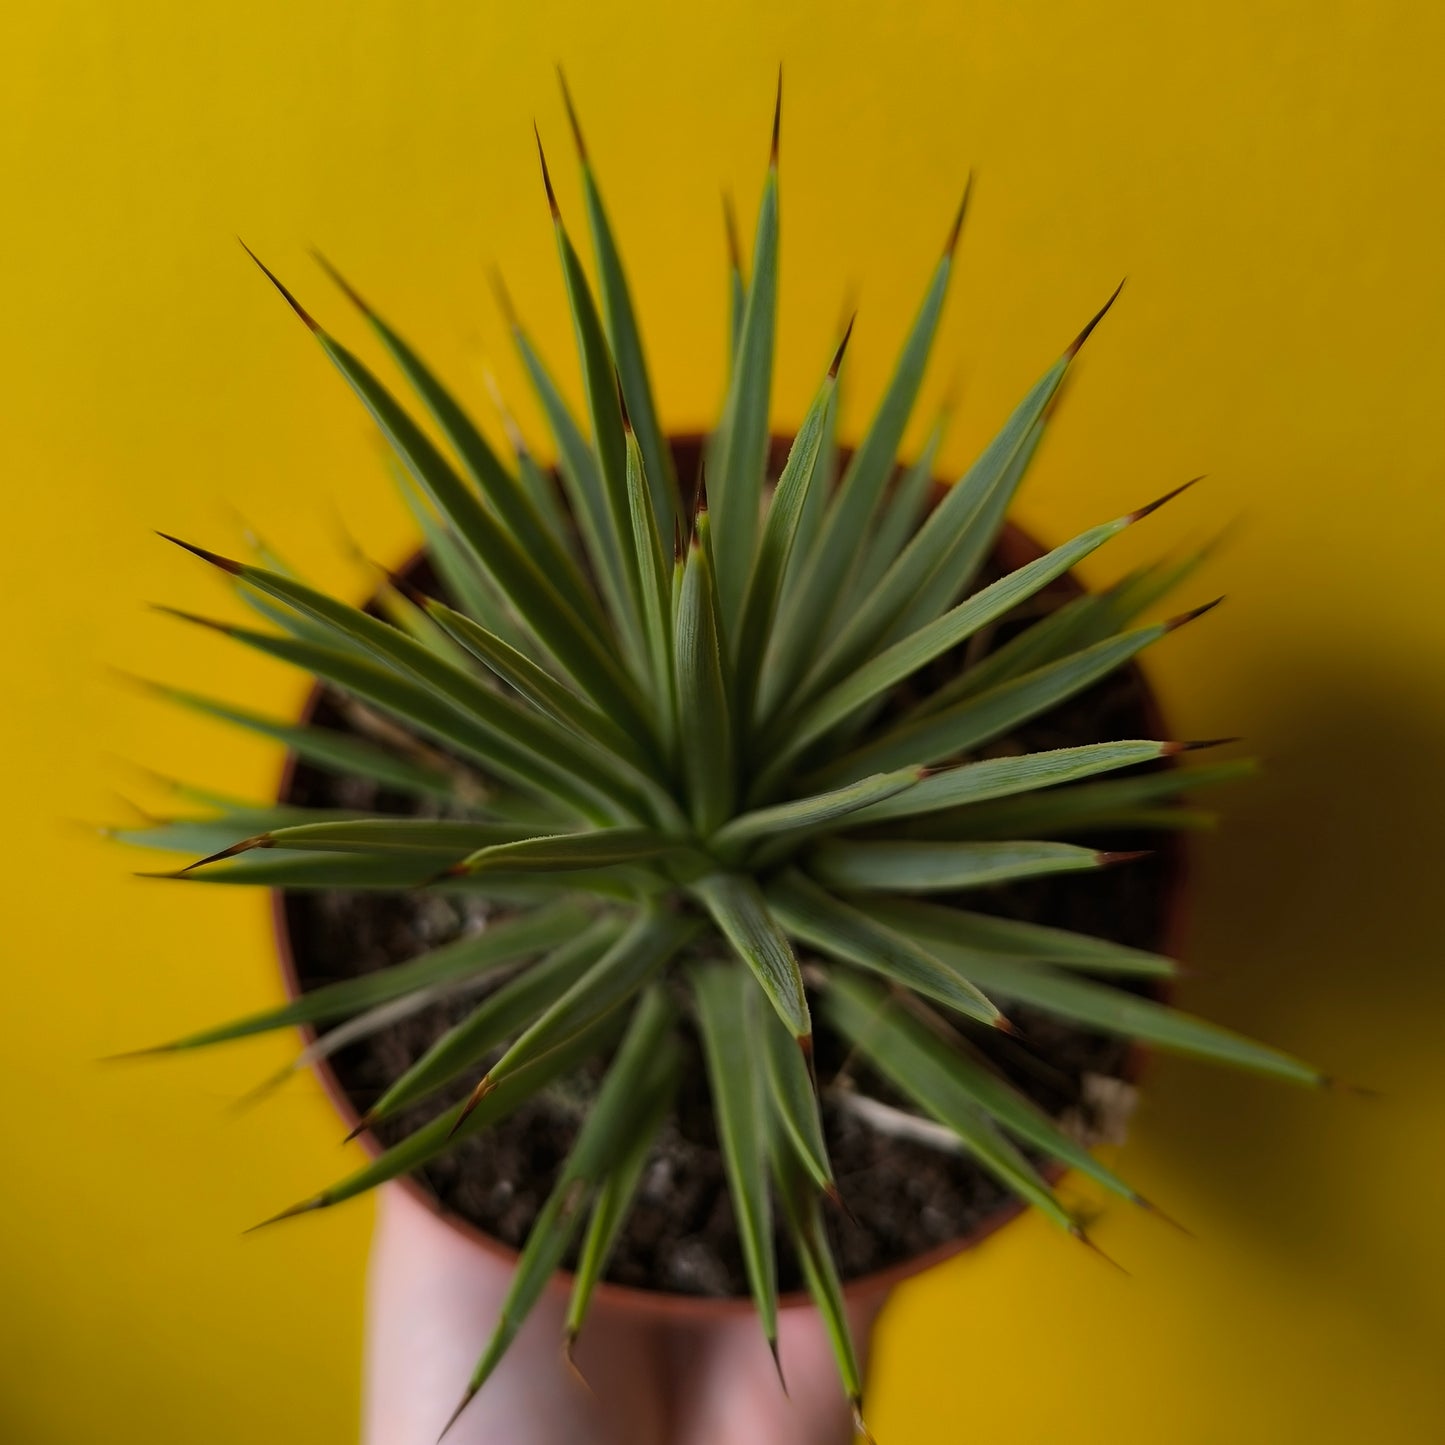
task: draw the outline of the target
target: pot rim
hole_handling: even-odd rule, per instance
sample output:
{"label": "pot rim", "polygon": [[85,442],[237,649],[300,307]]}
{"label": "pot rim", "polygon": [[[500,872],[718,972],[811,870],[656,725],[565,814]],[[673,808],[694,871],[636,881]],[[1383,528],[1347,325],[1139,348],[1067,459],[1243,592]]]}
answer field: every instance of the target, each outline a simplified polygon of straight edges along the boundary
{"label": "pot rim", "polygon": [[[967,1232],[919,1254],[844,1283],[845,1295],[856,1302],[881,1300],[899,1284],[977,1246],[1025,1212],[1027,1205],[1016,1197],[999,1206]],[[594,1307],[665,1319],[714,1320],[753,1311],[751,1296],[692,1296],[602,1281],[594,1292]],[[1166,865],[1162,952],[1177,955],[1186,933],[1188,890],[1188,850],[1185,836],[1177,832],[1166,835],[1158,849]],[[419,1180],[408,1174],[387,1182],[403,1190],[468,1240],[501,1261],[515,1264],[519,1253],[449,1209]],[[289,927],[284,890],[270,889],[270,908],[281,976],[288,997],[294,999],[302,994]],[[1011,570],[1043,554],[1045,549],[1015,522],[1006,520],[994,547]],[[319,1058],[309,1065],[348,1130],[355,1130],[361,1117],[327,1059]],[[1140,684],[1143,710],[1152,736],[1166,738],[1162,706],[1139,662],[1131,661],[1124,670],[1133,673]],[[1153,1054],[1136,1042],[1127,1054],[1121,1078],[1136,1086],[1143,1078]],[[299,759],[288,750],[278,779],[277,798],[284,799],[290,791]],[[301,709],[300,722],[308,722],[321,702],[323,689],[313,685]],[[386,1146],[368,1129],[354,1136],[374,1160]],[[779,1309],[812,1305],[811,1297],[802,1289],[779,1296]],[[548,1281],[549,1290],[570,1288],[572,1273],[558,1269]],[[1040,1170],[1049,1183],[1056,1183],[1069,1171],[1055,1163]],[[669,438],[674,447],[697,443],[702,439],[686,435]],[[299,1030],[307,1045],[316,1039],[316,1030],[308,1024]],[[1085,589],[1071,571],[1063,578],[1081,594]]]}

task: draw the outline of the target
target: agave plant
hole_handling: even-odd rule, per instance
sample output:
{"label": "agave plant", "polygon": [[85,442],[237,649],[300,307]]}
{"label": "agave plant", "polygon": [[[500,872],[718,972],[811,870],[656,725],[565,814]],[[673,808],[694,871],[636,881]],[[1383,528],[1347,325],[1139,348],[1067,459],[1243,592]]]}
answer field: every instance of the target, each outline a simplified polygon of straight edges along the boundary
{"label": "agave plant", "polygon": [[[964,648],[1160,504],[1128,510],[982,587],[977,583],[1067,372],[1102,310],[1037,381],[983,452],[932,508],[927,503],[939,435],[900,473],[897,460],[955,264],[961,207],[875,415],[835,480],[839,344],[774,479],[767,473],[779,232],[777,115],[747,279],[733,250],[730,383],[701,479],[679,486],[613,233],[573,114],[595,262],[594,291],[543,170],[584,382],[587,424],[578,421],[515,316],[511,331],[553,434],[556,479],[518,443],[505,461],[417,355],[333,270],[447,443],[441,449],[360,358],[336,340],[261,266],[385,435],[446,598],[419,594],[395,578],[378,613],[323,594],[266,551],[246,563],[181,543],[225,572],[270,630],[188,617],[307,673],[389,724],[372,737],[271,720],[229,703],[166,687],[171,699],[281,741],[303,760],[422,800],[406,817],[249,805],[191,790],[210,812],[126,835],[155,846],[208,854],[176,875],[194,881],[290,888],[443,889],[494,908],[488,927],[409,962],[309,991],[287,1005],[168,1045],[184,1049],[293,1025],[335,1025],[307,1050],[311,1058],[453,991],[504,979],[373,1104],[366,1126],[479,1073],[470,1097],[280,1218],[336,1204],[417,1168],[591,1060],[611,1059],[570,1156],[526,1243],[502,1317],[457,1411],[484,1385],[549,1277],[580,1239],[567,1337],[577,1334],[678,1081],[685,1030],[700,1039],[748,1279],[766,1341],[775,1344],[778,1307],[772,1212],[779,1209],[856,1408],[862,1387],[825,1226],[825,1201],[837,1198],[811,1062],[814,1011],[915,1109],[950,1130],[982,1167],[1068,1232],[1086,1237],[1024,1149],[1140,1205],[1139,1195],[959,1040],[958,1028],[1012,1029],[1004,1009],[1018,1004],[1086,1027],[1307,1085],[1323,1082],[1315,1068],[1115,984],[1170,977],[1172,961],[1134,947],[958,907],[967,890],[1127,861],[1073,840],[1107,828],[1184,826],[1198,817],[1175,799],[1245,768],[1160,765],[1188,745],[1135,738],[1032,753],[997,745],[1206,609],[1154,624],[1136,620],[1188,567],[1159,564],[1046,613],[993,650]],[[900,685],[947,656],[949,681],[901,700]]]}

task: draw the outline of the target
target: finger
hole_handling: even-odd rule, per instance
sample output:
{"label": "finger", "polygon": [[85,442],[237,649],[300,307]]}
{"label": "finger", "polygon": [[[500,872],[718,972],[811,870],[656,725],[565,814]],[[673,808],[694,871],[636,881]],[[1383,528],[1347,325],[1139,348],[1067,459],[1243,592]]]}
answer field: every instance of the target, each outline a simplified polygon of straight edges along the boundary
{"label": "finger", "polygon": [[[434,1445],[497,1319],[511,1276],[511,1265],[470,1241],[404,1190],[393,1186],[381,1191],[368,1280],[362,1439],[369,1445]],[[604,1445],[661,1442],[665,1425],[652,1328],[600,1311],[578,1344],[577,1359],[593,1390],[583,1389],[564,1366],[561,1350],[566,1294],[550,1289],[534,1310],[500,1367],[448,1435],[448,1445],[494,1445]]]}
{"label": "finger", "polygon": [[[788,1393],[780,1388],[773,1361],[756,1320],[748,1313],[713,1324],[678,1327],[671,1341],[678,1445],[849,1445],[853,1439],[852,1410],[846,1400],[822,1321],[811,1305],[784,1309],[779,1315],[779,1355]],[[850,1302],[850,1321],[861,1360],[865,1361],[872,1327],[884,1300],[880,1295]]]}

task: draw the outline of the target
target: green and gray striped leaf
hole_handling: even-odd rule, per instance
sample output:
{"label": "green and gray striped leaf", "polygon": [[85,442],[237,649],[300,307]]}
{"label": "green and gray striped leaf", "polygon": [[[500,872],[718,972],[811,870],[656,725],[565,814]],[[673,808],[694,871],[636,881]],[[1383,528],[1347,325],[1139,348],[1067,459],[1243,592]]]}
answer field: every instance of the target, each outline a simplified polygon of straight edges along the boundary
{"label": "green and gray striped leaf", "polygon": [[747,874],[713,873],[691,883],[692,892],[704,905],[718,929],[751,972],[792,1036],[797,1040],[809,1040],[812,1033],[800,966],[788,937],[772,917],[757,882]]}
{"label": "green and gray striped leaf", "polygon": [[749,1036],[750,999],[758,993],[748,973],[734,964],[707,964],[694,971],[691,981],[722,1156],[750,1288],[767,1341],[776,1345],[778,1288],[772,1229],[772,1207],[766,1175],[766,1126],[762,1088]]}

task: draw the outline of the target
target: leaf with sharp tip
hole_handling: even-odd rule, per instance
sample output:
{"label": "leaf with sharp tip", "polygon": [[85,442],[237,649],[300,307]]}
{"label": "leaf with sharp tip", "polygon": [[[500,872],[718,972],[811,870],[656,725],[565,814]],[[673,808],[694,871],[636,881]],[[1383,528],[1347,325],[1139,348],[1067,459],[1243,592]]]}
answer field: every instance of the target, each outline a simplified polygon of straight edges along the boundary
{"label": "leaf with sharp tip", "polygon": [[778,600],[804,506],[814,485],[821,484],[817,467],[836,388],[837,365],[842,353],[842,346],[799,427],[769,505],[758,550],[747,585],[733,654],[738,693],[737,710],[745,725],[751,726],[753,696],[757,687]]}
{"label": "leaf with sharp tip", "polygon": [[452,870],[455,875],[473,875],[491,871],[514,872],[557,872],[688,857],[695,851],[683,841],[650,829],[615,827],[575,833],[548,835],[511,840],[481,847],[467,856]]}
{"label": "leaf with sharp tip", "polygon": [[668,1095],[675,1088],[681,1065],[678,1046],[668,1032],[676,1015],[658,990],[650,991],[634,1012],[630,1026],[552,1192],[534,1224],[519,1256],[497,1327],[470,1378],[460,1409],[474,1396],[495,1369],[562,1260],[599,1185],[633,1133],[637,1116],[652,1113],[657,1094]]}
{"label": "leaf with sharp tip", "polygon": [[1088,636],[1106,610],[1106,594],[1084,594],[1065,603],[960,673],[948,683],[920,700],[908,715],[910,720],[940,713],[963,699],[981,694],[1079,652],[1110,635],[1108,631],[1100,638]]}
{"label": "leaf with sharp tip", "polygon": [[694,823],[703,835],[712,833],[731,815],[734,806],[736,756],[717,625],[717,603],[704,525],[700,526],[703,535],[694,538],[682,573],[675,630],[678,733],[689,808]]}
{"label": "leaf with sharp tip", "polygon": [[[967,586],[966,563],[982,560],[1002,523],[1008,505],[1039,443],[1043,416],[1063,377],[1067,364],[1061,361],[1037,383],[1000,432],[960,480],[952,485],[890,567],[835,632],[801,681],[807,695],[814,695],[842,677],[877,650],[905,613],[915,620],[912,630],[935,618],[949,603],[933,605],[940,591],[950,599]],[[921,597],[929,602],[928,612],[920,604]]]}
{"label": "leaf with sharp tip", "polygon": [[629,1135],[616,1162],[609,1166],[600,1184],[574,1272],[574,1283],[563,1330],[568,1348],[581,1331],[597,1284],[601,1279],[624,1224],[659,1131],[674,1102],[678,1072],[674,1069],[641,1105],[636,1119],[629,1121]]}
{"label": "leaf with sharp tip", "polygon": [[[293,638],[269,635],[176,613],[185,619],[214,627],[250,647],[301,668],[378,707],[456,749],[488,775],[501,777],[541,797],[560,801],[582,816],[598,822],[611,816],[614,804],[606,795],[599,796],[588,781],[559,766],[555,757],[538,752],[538,720],[461,673],[446,679],[451,698],[416,679],[343,650],[325,648]],[[564,736],[562,755],[575,754],[577,746]],[[427,661],[437,669],[443,665],[428,654]],[[410,643],[397,632],[401,644]]]}
{"label": "leaf with sharp tip", "polygon": [[557,445],[559,473],[608,603],[609,610],[632,660],[639,665],[642,660],[637,637],[628,624],[628,590],[619,538],[613,535],[598,463],[584,433],[572,415],[553,378],[520,325],[512,317],[511,324],[515,344]]}
{"label": "leaf with sharp tip", "polygon": [[707,909],[717,927],[750,970],[795,1040],[810,1037],[809,1013],[800,967],[789,939],[770,914],[757,883],[749,875],[714,873],[692,883],[692,890]]}
{"label": "leaf with sharp tip", "polygon": [[465,877],[438,877],[439,859],[420,853],[382,855],[310,853],[255,849],[218,864],[177,873],[140,875],[201,884],[277,888],[289,890],[412,891],[423,889],[462,894],[500,904],[527,906],[564,896],[593,894],[630,903],[665,891],[670,881],[658,875],[621,867],[555,874],[500,871]]}
{"label": "leaf with sharp tip", "polygon": [[846,468],[826,514],[820,534],[801,575],[795,597],[777,641],[775,659],[784,688],[797,681],[820,637],[830,635],[829,619],[836,615],[843,599],[851,595],[850,580],[856,576],[918,392],[936,331],[954,264],[951,249],[938,261],[875,417]]}
{"label": "leaf with sharp tip", "polygon": [[451,665],[398,630],[360,610],[296,581],[263,570],[244,566],[241,574],[246,580],[361,643],[378,659],[391,662],[441,695],[480,724],[507,740],[515,749],[531,756],[536,772],[554,774],[560,768],[613,801],[630,808],[637,802],[631,778],[618,775],[611,754],[579,742],[568,729],[530,714],[471,675]]}
{"label": "leaf with sharp tip", "polygon": [[663,535],[670,535],[678,512],[678,494],[671,454],[659,424],[639,326],[619,250],[604,205],[593,166],[581,142],[581,134],[564,81],[563,88],[580,153],[584,200],[593,243],[603,313],[626,404],[641,448],[659,527]]}
{"label": "leaf with sharp tip", "polygon": [[473,481],[520,548],[534,561],[584,622],[593,614],[596,602],[563,546],[534,506],[524,487],[508,470],[458,402],[408,344],[366,304],[330,264],[318,255],[317,259],[361,311],[427,409]]}
{"label": "leaf with sharp tip", "polygon": [[[1105,939],[1030,922],[964,910],[920,900],[895,899],[891,925],[930,948],[937,944],[948,944],[950,957],[961,962],[966,954],[1002,955],[1091,971],[1122,974],[1169,975],[1177,970],[1172,960]],[[872,916],[876,900],[859,899],[857,908]]]}
{"label": "leaf with sharp tip", "polygon": [[[809,487],[800,510],[793,543],[786,567],[765,658],[772,656],[776,633],[788,615],[807,559],[814,549],[828,501],[837,481],[842,447],[840,433],[844,404],[845,378],[841,373],[835,382],[833,396],[827,411],[814,484]],[[777,669],[768,667],[755,709],[762,716],[770,716],[776,703],[773,693]]]}
{"label": "leaf with sharp tip", "polygon": [[862,1377],[848,1321],[846,1302],[838,1272],[827,1239],[818,1198],[794,1153],[774,1132],[771,1152],[775,1182],[789,1236],[797,1254],[807,1289],[819,1310],[846,1393],[856,1409],[861,1400]]}
{"label": "leaf with sharp tip", "polygon": [[365,406],[404,465],[560,663],[599,701],[628,715],[636,715],[636,694],[627,676],[587,623],[568,605],[538,565],[482,505],[423,432],[368,368],[349,351],[303,315],[320,345]]}
{"label": "leaf with sharp tip", "polygon": [[625,588],[625,610],[620,620],[642,655],[643,613],[637,559],[630,542],[631,528],[627,495],[624,429],[617,388],[617,370],[585,272],[560,217],[554,210],[554,228],[575,335],[601,485],[609,544],[621,559],[620,576]]}
{"label": "leaf with sharp tip", "polygon": [[160,851],[208,856],[231,846],[240,839],[304,821],[343,821],[367,816],[358,812],[343,810],[312,810],[279,806],[272,809],[249,809],[208,817],[156,818],[140,826],[107,828],[104,835],[118,842]]}
{"label": "leaf with sharp tip", "polygon": [[1108,771],[1157,760],[1170,752],[1170,744],[1145,740],[1128,740],[1041,751],[1015,756],[982,760],[931,774],[915,788],[871,804],[850,819],[850,826],[864,827],[965,806],[988,799],[1045,789]]}
{"label": "leaf with sharp tip", "polygon": [[982,838],[1071,835],[1120,828],[1186,828],[1200,825],[1201,818],[1210,816],[1177,806],[1164,806],[1187,792],[1253,775],[1258,770],[1252,759],[1241,759],[1207,767],[1166,769],[1140,776],[1054,790],[1044,794],[1001,799],[908,826],[910,835],[923,836],[931,823],[959,838]]}
{"label": "leaf with sharp tip", "polygon": [[1045,616],[917,704],[909,716],[914,719],[942,711],[965,698],[974,697],[1110,639],[1143,610],[1178,585],[1207,554],[1203,548],[1172,564],[1157,564],[1137,570],[1102,593],[1081,595]]}
{"label": "leaf with sharp tip", "polygon": [[528,1029],[523,1032],[492,1067],[468,1104],[472,1107],[506,1079],[623,1006],[642,989],[697,932],[699,922],[651,908],[640,914],[626,932],[582,977],[555,1000]]}
{"label": "leaf with sharp tip", "polygon": [[653,765],[634,737],[577,693],[566,687],[525,655],[496,634],[440,602],[428,600],[427,612],[452,636],[501,678],[554,720],[588,738],[642,772],[650,774]]}
{"label": "leaf with sharp tip", "polygon": [[556,947],[588,924],[588,914],[579,905],[549,904],[531,913],[490,926],[484,932],[463,938],[406,963],[314,989],[284,1005],[184,1037],[160,1047],[165,1050],[190,1049],[294,1025],[323,1022],[356,1014],[411,992],[454,980],[480,976],[505,964]]}
{"label": "leaf with sharp tip", "polygon": [[383,1003],[363,1013],[344,1020],[313,1039],[290,1063],[242,1097],[242,1104],[257,1101],[299,1071],[309,1068],[362,1039],[369,1038],[432,1006],[479,988],[485,980],[467,978],[443,982]]}
{"label": "leaf with sharp tip", "polygon": [[1164,624],[1122,634],[958,702],[947,708],[924,715],[909,714],[899,723],[806,779],[813,785],[835,784],[904,762],[932,764],[982,746],[1033,717],[1039,716],[1125,664],[1170,630]]}
{"label": "leaf with sharp tip", "polygon": [[832,975],[823,1006],[828,1015],[871,1057],[880,1050],[897,1053],[897,1069],[914,1068],[921,1083],[942,1073],[950,1076],[974,1103],[1015,1139],[1044,1151],[1060,1162],[1082,1173],[1113,1193],[1140,1205],[1144,1203],[1138,1193],[1092,1156],[1085,1146],[1062,1131],[1048,1114],[969,1048],[966,1042],[954,1034],[955,1048],[939,1033],[949,1027],[934,1014],[931,1028],[889,999],[883,991],[854,977]]}
{"label": "leaf with sharp tip", "polygon": [[754,844],[780,842],[800,834],[811,833],[831,823],[846,819],[850,825],[857,815],[870,813],[873,806],[914,789],[924,777],[925,769],[903,768],[887,774],[878,774],[842,788],[743,814],[731,820],[714,834],[708,846],[720,856],[736,857]]}
{"label": "leaf with sharp tip", "polygon": [[749,1040],[749,1001],[758,992],[747,971],[732,964],[708,964],[693,971],[692,980],[700,1036],[707,1068],[718,1135],[747,1276],[764,1334],[770,1343],[776,1341],[778,1292],[772,1228],[772,1208],[767,1181],[763,1103],[756,1061]]}
{"label": "leaf with sharp tip", "polygon": [[807,1062],[795,1039],[770,1007],[761,999],[759,990],[753,989],[749,1007],[747,1037],[762,1042],[769,1113],[776,1127],[780,1128],[810,1178],[824,1193],[836,1196],[837,1191],[824,1137],[817,1095]]}
{"label": "leaf with sharp tip", "polygon": [[[1004,958],[969,952],[966,956],[951,944],[935,937],[928,941],[941,958],[957,957],[958,965],[979,986],[1042,1011],[1105,1031],[1141,1040],[1159,1048],[1227,1064],[1303,1084],[1321,1084],[1324,1078],[1316,1069],[1284,1053],[1187,1014],[1114,987],[1019,958]],[[871,916],[908,932],[917,913],[906,900],[876,899],[865,904]]]}
{"label": "leaf with sharp tip", "polygon": [[617,940],[623,930],[620,918],[604,915],[481,1001],[467,1018],[446,1032],[384,1092],[367,1114],[367,1124],[393,1114],[423,1098],[480,1061],[501,1042],[534,1019],[546,1005],[574,984]]}
{"label": "leaf with sharp tip", "polygon": [[636,435],[629,425],[626,430],[626,479],[630,542],[637,565],[639,596],[658,729],[666,751],[671,754],[674,731],[673,647],[671,600],[671,573],[665,562],[660,524],[645,477],[643,455]]}
{"label": "leaf with sharp tip", "polygon": [[892,983],[920,992],[990,1026],[999,1026],[1003,1017],[995,1004],[964,976],[905,935],[882,926],[866,914],[831,895],[794,869],[770,883],[766,896],[775,915],[794,937],[832,957],[875,973]]}
{"label": "leaf with sharp tip", "polygon": [[331,853],[354,853],[376,857],[425,855],[434,869],[440,866],[436,859],[463,857],[479,849],[518,840],[519,832],[515,825],[495,822],[445,819],[359,817],[352,819],[318,821],[278,826],[244,840],[258,848]]}
{"label": "leaf with sharp tip", "polygon": [[1076,1224],[1035,1169],[989,1118],[972,1088],[959,1055],[937,1047],[928,1030],[891,1003],[884,992],[861,980],[831,975],[824,1002],[829,1017],[859,1051],[891,1083],[934,1118],[953,1131],[982,1166],[1061,1227],[1074,1233]]}
{"label": "leaf with sharp tip", "polygon": [[776,168],[770,168],[763,192],[753,250],[754,266],[723,415],[714,439],[709,473],[710,499],[717,532],[718,585],[722,615],[731,627],[740,614],[755,547],[769,439],[768,422],[777,298],[778,189]]}
{"label": "leaf with sharp tip", "polygon": [[879,645],[905,636],[929,622],[961,596],[985,558],[1039,442],[1050,407],[1079,348],[1117,298],[1118,290],[1028,393],[999,432],[957,483],[952,486],[853,617],[829,653],[836,663],[821,670],[827,682]]}
{"label": "leaf with sharp tip", "polygon": [[907,597],[894,618],[855,657],[887,648],[933,620],[959,602],[971,590],[1005,524],[1013,500],[1044,436],[1045,423],[1041,422],[1031,432],[997,484],[981,502],[932,576]]}
{"label": "leaf with sharp tip", "polygon": [[273,1217],[268,1223],[340,1204],[419,1167],[504,1118],[554,1080],[574,1070],[617,1038],[623,1019],[614,1015],[541,1059],[491,1092],[461,1123],[457,1122],[458,1109],[451,1109],[328,1188]]}
{"label": "leaf with sharp tip", "polygon": [[1112,861],[1108,855],[1089,848],[1063,843],[1024,841],[966,843],[922,841],[857,841],[827,840],[812,850],[807,860],[808,872],[826,886],[848,890],[887,890],[909,893],[983,887],[1018,879],[1094,869]]}
{"label": "leaf with sharp tip", "polygon": [[988,623],[1004,615],[1130,525],[1132,513],[1093,528],[985,588],[940,617],[872,658],[810,705],[803,708],[796,719],[774,733],[786,737],[777,756],[784,761],[794,758],[807,746],[922,667],[964,641]]}

